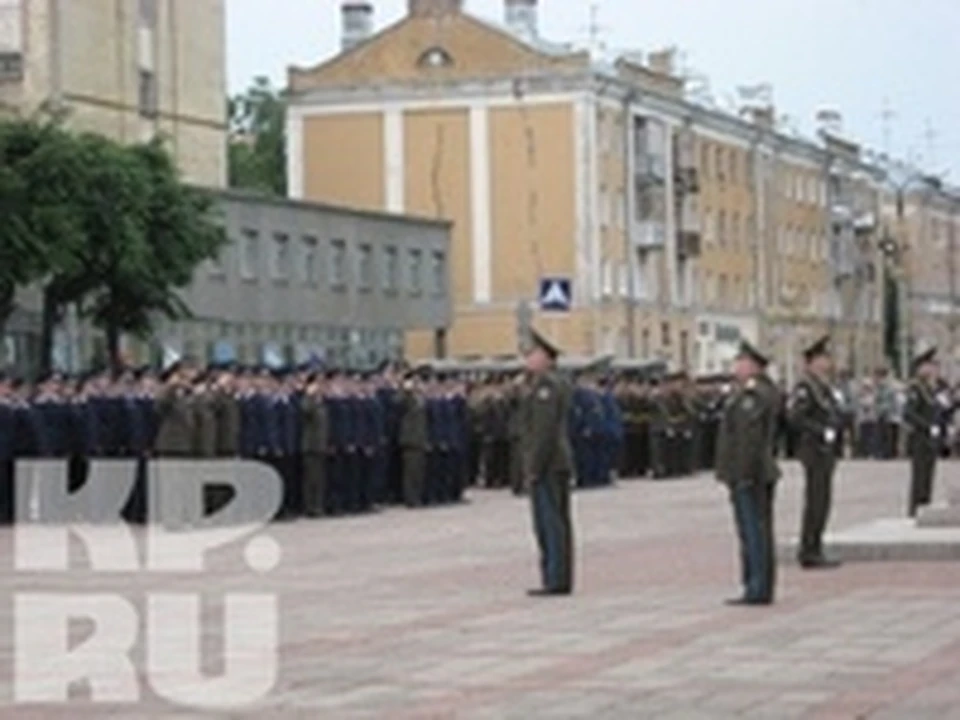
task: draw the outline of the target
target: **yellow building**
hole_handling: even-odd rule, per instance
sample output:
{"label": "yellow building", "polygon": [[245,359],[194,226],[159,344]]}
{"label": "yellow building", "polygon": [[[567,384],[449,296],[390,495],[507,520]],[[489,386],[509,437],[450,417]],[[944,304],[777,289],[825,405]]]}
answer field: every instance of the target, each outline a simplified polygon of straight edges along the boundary
{"label": "yellow building", "polygon": [[[344,50],[328,62],[289,70],[288,181],[293,196],[454,220],[452,283],[455,290],[455,322],[449,338],[409,337],[408,350],[411,356],[510,352],[529,308],[569,352],[661,356],[704,373],[725,367],[742,336],[759,337],[777,348],[779,365],[791,371],[800,326],[808,336],[826,324],[835,289],[826,250],[830,213],[826,180],[836,152],[776,131],[771,107],[756,108],[751,116],[737,116],[688,101],[669,52],[621,56],[613,63],[598,62],[586,53],[544,41],[536,31],[537,0],[505,0],[505,24],[500,27],[467,14],[458,0],[410,0],[405,18],[373,35],[373,6],[352,1],[343,5]],[[570,312],[540,314],[536,308],[542,278],[569,278],[573,294]]]}
{"label": "yellow building", "polygon": [[225,51],[225,13],[223,0],[0,0],[0,109],[29,113],[45,105],[67,109],[70,126],[79,130],[97,132],[121,141],[142,141],[161,134],[169,139],[169,146],[187,180],[216,188],[226,184]]}

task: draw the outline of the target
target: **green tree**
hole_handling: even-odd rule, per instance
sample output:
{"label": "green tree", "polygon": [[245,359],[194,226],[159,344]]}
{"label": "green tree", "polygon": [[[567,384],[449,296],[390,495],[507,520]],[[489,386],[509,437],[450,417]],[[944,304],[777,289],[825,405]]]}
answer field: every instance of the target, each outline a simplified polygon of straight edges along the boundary
{"label": "green tree", "polygon": [[197,263],[217,255],[225,239],[212,209],[213,199],[204,191],[182,184],[174,164],[160,142],[128,147],[94,134],[71,135],[55,124],[22,121],[0,124],[0,158],[4,160],[0,174],[0,207],[5,213],[0,228],[0,302],[7,296],[10,307],[17,286],[39,281],[43,292],[41,352],[42,370],[50,369],[54,331],[70,305],[76,304],[82,314],[105,332],[109,358],[116,362],[120,333],[148,333],[157,314],[179,319],[190,313],[176,293],[190,282]]}
{"label": "green tree", "polygon": [[248,189],[280,195],[286,195],[285,105],[281,94],[266,77],[257,77],[247,91],[228,99],[228,108],[231,136],[229,144],[229,181],[231,187]]}
{"label": "green tree", "polygon": [[49,275],[56,268],[76,267],[84,240],[77,199],[84,188],[84,167],[74,139],[62,130],[56,117],[28,120],[7,120],[0,123],[0,224],[0,334],[14,307],[14,299],[17,288],[36,282]]}
{"label": "green tree", "polygon": [[189,284],[199,263],[217,256],[226,240],[210,194],[182,183],[170,156],[158,140],[149,144],[132,147],[129,152],[145,185],[141,196],[143,216],[142,233],[132,245],[122,245],[127,248],[126,257],[111,265],[103,283],[93,293],[85,311],[96,325],[104,330],[110,357],[117,358],[120,334],[125,332],[143,337],[152,331],[154,318],[159,315],[173,320],[189,317],[191,312],[177,293]]}

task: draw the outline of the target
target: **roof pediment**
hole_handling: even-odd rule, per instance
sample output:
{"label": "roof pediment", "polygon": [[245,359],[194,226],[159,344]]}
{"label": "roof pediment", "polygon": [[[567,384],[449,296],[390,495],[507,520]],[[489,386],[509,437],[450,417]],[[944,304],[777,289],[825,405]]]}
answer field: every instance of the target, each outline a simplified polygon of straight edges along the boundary
{"label": "roof pediment", "polygon": [[589,66],[588,53],[552,49],[548,51],[526,42],[508,32],[463,13],[439,17],[409,16],[340,54],[311,68],[289,67],[288,72],[288,89],[293,95],[330,87],[369,84],[433,82],[472,78],[495,77],[580,69]]}

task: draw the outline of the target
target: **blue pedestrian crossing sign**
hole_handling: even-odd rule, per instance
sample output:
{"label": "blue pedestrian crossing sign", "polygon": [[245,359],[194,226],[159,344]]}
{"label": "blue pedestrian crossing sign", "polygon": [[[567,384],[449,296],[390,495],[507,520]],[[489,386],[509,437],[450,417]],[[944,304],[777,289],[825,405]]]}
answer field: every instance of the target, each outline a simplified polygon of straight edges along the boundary
{"label": "blue pedestrian crossing sign", "polygon": [[540,279],[539,294],[539,303],[541,311],[568,312],[572,305],[572,283],[570,278],[558,277],[546,277]]}

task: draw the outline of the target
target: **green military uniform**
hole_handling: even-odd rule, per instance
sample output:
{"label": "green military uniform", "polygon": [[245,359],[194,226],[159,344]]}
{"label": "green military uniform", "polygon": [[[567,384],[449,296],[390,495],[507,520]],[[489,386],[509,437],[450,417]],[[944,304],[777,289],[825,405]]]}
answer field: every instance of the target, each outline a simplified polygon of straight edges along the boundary
{"label": "green military uniform", "polygon": [[192,403],[195,415],[194,456],[202,458],[212,458],[217,456],[217,422],[214,399],[208,391],[202,390],[194,395]]}
{"label": "green military uniform", "polygon": [[217,452],[218,457],[230,458],[237,457],[240,428],[240,409],[236,397],[232,392],[221,390],[214,395],[214,409],[216,418]]}
{"label": "green military uniform", "polygon": [[157,416],[157,432],[154,444],[155,455],[162,457],[190,457],[194,451],[194,440],[196,432],[196,418],[192,400],[187,389],[180,386],[166,386],[158,395],[155,404]]}
{"label": "green military uniform", "polygon": [[[716,466],[716,478],[729,488],[738,535],[743,572],[744,594],[734,603],[755,605],[768,604],[773,601],[776,577],[776,564],[774,530],[774,507],[775,487],[780,474],[774,455],[774,443],[780,399],[776,386],[764,374],[758,374],[739,384],[725,402],[718,434]],[[761,371],[767,364],[767,359],[748,343],[742,342],[741,356],[747,356]]]}
{"label": "green military uniform", "polygon": [[428,421],[425,400],[419,392],[408,389],[402,399],[403,412],[400,423],[399,442],[402,453],[402,477],[404,502],[409,507],[417,507],[423,504],[426,466],[426,454],[428,442]]}
{"label": "green military uniform", "polygon": [[[566,381],[551,369],[531,377],[521,408],[524,478],[530,492],[534,529],[539,549],[542,589],[532,592],[545,595],[569,594],[573,587],[573,535],[570,510],[571,484],[573,465],[568,430],[572,391]],[[530,352],[540,352],[555,360],[558,351],[535,330],[532,334],[535,349]]]}
{"label": "green military uniform", "polygon": [[[798,559],[801,565],[806,568],[831,567],[835,565],[824,557],[822,539],[831,508],[833,476],[837,460],[837,447],[844,421],[837,395],[826,380],[811,371],[802,377],[792,392],[788,412],[788,418],[797,439],[796,453],[803,466],[805,475],[805,491]],[[808,363],[820,354],[828,354],[828,338],[824,336],[804,351]]]}
{"label": "green military uniform", "polygon": [[841,411],[832,388],[822,379],[811,373],[802,378],[797,384],[792,394],[789,411],[789,418],[797,439],[796,455],[803,465],[805,476],[805,492],[798,560],[805,566],[819,565],[823,562],[822,537],[830,513],[833,476],[837,460],[836,447],[843,421]]}
{"label": "green military uniform", "polygon": [[302,492],[305,514],[309,517],[318,517],[324,515],[326,511],[327,481],[327,462],[329,451],[329,416],[326,404],[321,396],[315,393],[308,393],[303,396],[300,407],[301,417],[301,449],[303,456]]}
{"label": "green military uniform", "polygon": [[514,387],[509,390],[505,401],[507,405],[506,410],[507,460],[506,464],[510,486],[515,495],[521,495],[526,492],[523,462],[523,409],[525,397],[525,391],[521,388]]}
{"label": "green military uniform", "polygon": [[[911,517],[915,516],[918,508],[929,504],[932,498],[936,462],[943,445],[941,416],[946,405],[938,399],[935,384],[918,376],[911,382],[904,411],[904,420],[909,432],[908,441],[908,451],[911,461],[911,479],[908,509],[908,513]],[[935,362],[936,349],[932,348],[917,356],[914,361],[914,367],[918,369],[922,365]]]}

